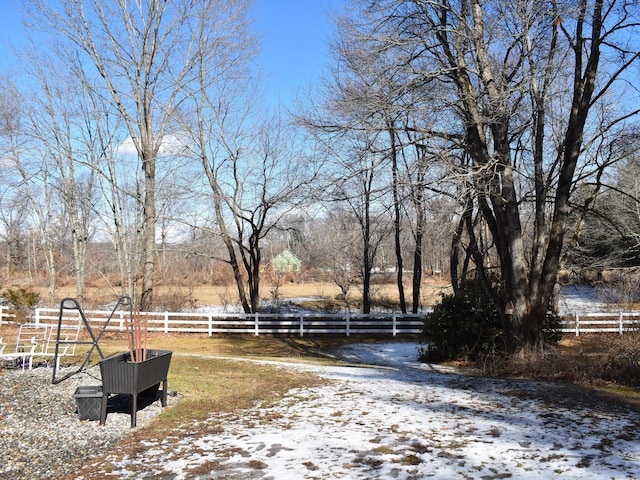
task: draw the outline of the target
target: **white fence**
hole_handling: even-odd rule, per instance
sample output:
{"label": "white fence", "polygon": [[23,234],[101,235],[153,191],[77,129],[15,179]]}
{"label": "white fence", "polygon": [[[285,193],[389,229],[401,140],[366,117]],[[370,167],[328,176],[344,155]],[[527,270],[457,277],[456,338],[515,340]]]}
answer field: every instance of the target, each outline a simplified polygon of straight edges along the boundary
{"label": "white fence", "polygon": [[625,332],[640,331],[640,312],[601,312],[597,313],[584,313],[580,314],[576,313],[571,316],[567,316],[563,317],[562,326],[562,332],[567,333],[575,333],[576,337],[583,333],[615,333],[622,334]]}
{"label": "white fence", "polygon": [[[268,334],[292,334],[300,336],[318,334],[340,334],[345,336],[360,334],[390,334],[394,336],[401,334],[416,334],[421,332],[425,314],[326,314],[322,313],[286,314],[274,314],[260,313],[256,314],[226,313],[142,312],[141,317],[147,321],[149,331],[167,333],[205,333],[210,336],[217,333]],[[82,310],[94,333],[100,331],[111,315],[112,311]],[[60,310],[51,308],[36,308],[31,322],[37,324],[57,324]],[[114,312],[106,331],[126,331],[129,318],[128,310]],[[63,324],[75,324],[80,320],[79,313],[75,310],[63,310]],[[0,314],[0,320],[8,320],[9,315],[4,312]]]}
{"label": "white fence", "polygon": [[[168,333],[205,333],[210,336],[218,333],[265,334],[292,334],[300,336],[318,334],[338,334],[346,336],[360,334],[389,334],[395,336],[401,334],[416,334],[421,332],[425,314],[353,314],[345,313],[333,314],[325,313],[275,314],[210,313],[151,312],[141,314],[148,319],[149,331]],[[585,333],[599,332],[620,333],[640,330],[640,312],[601,312],[563,316],[561,332],[578,335]],[[38,324],[58,324],[59,309],[47,308],[37,308],[30,322]],[[94,333],[100,331],[112,313],[108,311],[91,310],[83,312]],[[106,331],[126,331],[128,318],[128,310],[116,311]],[[78,311],[64,310],[63,324],[77,324],[79,317]],[[10,323],[13,316],[7,313],[5,306],[0,311],[0,323]]]}

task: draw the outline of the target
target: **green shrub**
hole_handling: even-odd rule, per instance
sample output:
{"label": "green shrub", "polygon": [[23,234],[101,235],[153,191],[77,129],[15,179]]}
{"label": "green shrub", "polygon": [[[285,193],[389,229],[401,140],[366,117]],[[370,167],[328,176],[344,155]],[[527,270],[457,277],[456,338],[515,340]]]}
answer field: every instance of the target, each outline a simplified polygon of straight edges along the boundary
{"label": "green shrub", "polygon": [[546,315],[543,326],[543,337],[544,341],[548,344],[557,344],[562,338],[562,317],[559,315],[550,311]]}
{"label": "green shrub", "polygon": [[[474,360],[496,349],[503,350],[502,337],[503,331],[499,309],[492,297],[483,287],[479,280],[470,280],[463,283],[455,294],[443,295],[441,301],[426,318],[422,334],[423,341],[429,346],[421,349],[420,355],[421,361],[436,362],[447,360]],[[495,295],[499,293],[499,286],[495,281],[492,287]]]}
{"label": "green shrub", "polygon": [[40,299],[40,297],[38,293],[34,291],[32,287],[19,287],[14,289],[10,288],[1,293],[4,298],[11,306],[9,312],[16,315],[16,320],[20,323],[24,323],[33,309],[36,307]]}

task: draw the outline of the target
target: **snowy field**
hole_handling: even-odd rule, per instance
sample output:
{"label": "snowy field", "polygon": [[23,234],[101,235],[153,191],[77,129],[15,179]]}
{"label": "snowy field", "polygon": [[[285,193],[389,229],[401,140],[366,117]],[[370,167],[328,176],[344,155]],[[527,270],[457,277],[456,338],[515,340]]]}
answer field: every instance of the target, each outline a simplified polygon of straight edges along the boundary
{"label": "snowy field", "polygon": [[179,435],[148,445],[140,452],[121,459],[108,458],[113,469],[110,478],[235,479],[293,480],[308,479],[553,479],[623,479],[640,478],[640,413],[585,397],[559,385],[466,377],[415,362],[417,344],[404,343],[383,345],[350,345],[339,352],[344,359],[376,366],[333,367],[302,367],[329,380],[327,385],[310,389],[291,391],[276,404],[216,417],[197,425],[186,426]]}
{"label": "snowy field", "polygon": [[559,313],[565,315],[576,313],[588,313],[605,311],[609,308],[606,303],[602,302],[597,293],[597,290],[589,286],[580,285],[578,286],[565,286],[561,288],[558,305]]}

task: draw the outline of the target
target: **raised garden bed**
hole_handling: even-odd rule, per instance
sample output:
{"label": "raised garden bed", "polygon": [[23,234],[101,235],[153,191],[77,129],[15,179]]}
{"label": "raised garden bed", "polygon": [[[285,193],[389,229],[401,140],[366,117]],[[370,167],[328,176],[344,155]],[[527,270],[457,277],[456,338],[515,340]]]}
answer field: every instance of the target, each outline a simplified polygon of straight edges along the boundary
{"label": "raised garden bed", "polygon": [[144,360],[133,362],[129,352],[118,354],[100,361],[100,368],[102,379],[102,393],[100,423],[103,426],[106,422],[108,397],[112,394],[120,394],[131,395],[131,427],[136,427],[136,417],[139,395],[150,396],[155,396],[161,382],[163,384],[161,397],[162,407],[167,405],[167,377],[171,359],[172,351],[164,350],[149,349],[143,352]]}

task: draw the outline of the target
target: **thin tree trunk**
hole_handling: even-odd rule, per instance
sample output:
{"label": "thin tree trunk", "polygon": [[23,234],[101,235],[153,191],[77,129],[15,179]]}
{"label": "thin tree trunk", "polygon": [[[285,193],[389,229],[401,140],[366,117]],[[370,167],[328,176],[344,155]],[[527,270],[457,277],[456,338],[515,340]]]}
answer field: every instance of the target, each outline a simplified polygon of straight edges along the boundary
{"label": "thin tree trunk", "polygon": [[156,242],[155,238],[156,232],[155,174],[155,158],[151,161],[147,161],[143,158],[143,167],[145,175],[144,222],[144,248],[142,289],[140,303],[140,310],[145,311],[150,311],[153,304],[154,277],[156,262]]}
{"label": "thin tree trunk", "polygon": [[399,196],[399,179],[397,153],[396,140],[396,133],[389,121],[387,127],[390,139],[390,149],[392,164],[392,190],[394,214],[394,247],[396,259],[396,281],[399,295],[400,307],[402,313],[407,313],[406,301],[403,280],[403,264],[401,240],[401,212]]}

